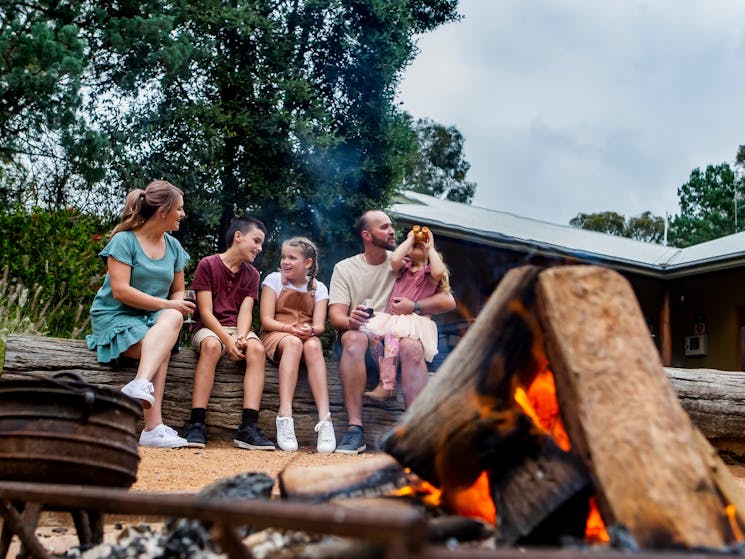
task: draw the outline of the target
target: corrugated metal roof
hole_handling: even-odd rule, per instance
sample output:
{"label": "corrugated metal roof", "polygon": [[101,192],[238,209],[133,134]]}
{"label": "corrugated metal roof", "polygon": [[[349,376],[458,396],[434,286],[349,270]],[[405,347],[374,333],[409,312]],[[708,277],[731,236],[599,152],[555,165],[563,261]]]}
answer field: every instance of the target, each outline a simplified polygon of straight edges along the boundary
{"label": "corrugated metal roof", "polygon": [[696,274],[715,269],[731,268],[745,265],[745,232],[732,235],[683,249],[635,240],[531,219],[504,212],[453,202],[405,190],[390,211],[397,219],[430,225],[436,233],[438,229],[452,237],[476,241],[484,244],[574,258],[582,261],[600,263],[649,275],[670,277]]}

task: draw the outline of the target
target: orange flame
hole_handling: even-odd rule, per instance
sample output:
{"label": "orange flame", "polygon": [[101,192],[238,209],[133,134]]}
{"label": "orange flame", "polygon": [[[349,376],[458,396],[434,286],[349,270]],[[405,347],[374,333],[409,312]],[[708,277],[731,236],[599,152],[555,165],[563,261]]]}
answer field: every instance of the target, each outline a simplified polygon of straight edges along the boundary
{"label": "orange flame", "polygon": [[743,533],[740,528],[737,518],[737,511],[736,507],[732,504],[728,504],[725,509],[726,515],[728,519],[731,529],[734,538],[736,542],[740,542],[744,539]]}
{"label": "orange flame", "polygon": [[484,471],[470,487],[452,492],[445,492],[443,495],[443,503],[449,509],[461,515],[480,519],[491,524],[495,524],[497,519],[497,512],[491,494],[487,472]]}
{"label": "orange flame", "polygon": [[[520,387],[516,389],[514,397],[516,402],[533,421],[536,425],[546,430],[552,436],[559,447],[567,453],[571,448],[571,443],[560,416],[560,409],[556,395],[554,374],[546,367],[538,373],[526,391]],[[590,511],[586,522],[585,539],[590,543],[602,544],[608,543],[610,539],[594,498],[590,498]]]}
{"label": "orange flame", "polygon": [[536,425],[548,431],[552,436],[559,447],[566,452],[572,448],[567,434],[560,416],[553,373],[548,369],[543,369],[537,374],[527,390],[520,387],[516,389],[514,397],[516,402],[533,421]]}
{"label": "orange flame", "polygon": [[595,544],[605,544],[609,543],[610,539],[603,521],[596,504],[595,500],[592,496],[589,500],[590,508],[586,524],[585,533],[585,539],[588,543]]}

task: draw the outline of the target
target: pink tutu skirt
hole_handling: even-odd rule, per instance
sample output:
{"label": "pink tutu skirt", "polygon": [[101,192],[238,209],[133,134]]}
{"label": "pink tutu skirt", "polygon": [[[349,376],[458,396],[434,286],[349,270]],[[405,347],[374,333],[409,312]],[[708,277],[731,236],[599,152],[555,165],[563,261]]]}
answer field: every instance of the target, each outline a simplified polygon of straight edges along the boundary
{"label": "pink tutu skirt", "polygon": [[376,312],[366,325],[366,329],[373,334],[383,337],[389,332],[397,338],[403,338],[407,337],[420,340],[423,347],[425,360],[430,363],[438,351],[438,340],[437,327],[434,321],[429,317],[416,314],[400,315],[393,315],[382,312]]}

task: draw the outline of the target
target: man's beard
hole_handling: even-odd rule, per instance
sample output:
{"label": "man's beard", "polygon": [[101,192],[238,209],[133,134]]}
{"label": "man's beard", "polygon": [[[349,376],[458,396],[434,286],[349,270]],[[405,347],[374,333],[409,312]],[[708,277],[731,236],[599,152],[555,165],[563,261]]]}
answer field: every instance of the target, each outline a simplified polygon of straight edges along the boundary
{"label": "man's beard", "polygon": [[379,247],[388,250],[394,250],[395,246],[394,242],[387,236],[384,240],[380,240],[376,237],[372,235],[372,242],[373,246]]}

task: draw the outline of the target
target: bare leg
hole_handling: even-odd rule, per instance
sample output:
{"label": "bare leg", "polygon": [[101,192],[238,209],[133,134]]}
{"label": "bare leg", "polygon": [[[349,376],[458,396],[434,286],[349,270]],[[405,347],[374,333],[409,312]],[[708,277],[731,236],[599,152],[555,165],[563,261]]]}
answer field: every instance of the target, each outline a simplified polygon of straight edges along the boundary
{"label": "bare leg", "polygon": [[424,356],[422,344],[418,339],[402,338],[400,341],[400,353],[399,357],[401,362],[402,380],[402,387],[405,405],[408,408],[416,397],[426,385],[428,378],[428,373]]}
{"label": "bare leg", "polygon": [[156,322],[149,330],[141,341],[124,351],[123,356],[139,359],[139,363],[136,378],[143,378],[152,382],[154,389],[153,396],[154,402],[149,409],[144,409],[145,430],[149,430],[162,423],[162,405],[167,369],[171,354],[171,350],[178,338],[183,321],[183,317],[179,312],[172,309],[167,309],[160,313]]}
{"label": "bare leg", "polygon": [[214,382],[216,368],[217,364],[221,357],[222,345],[219,339],[215,337],[209,336],[202,341],[200,345],[199,357],[194,376],[194,385],[192,397],[192,408],[207,408],[211,392]]}
{"label": "bare leg", "polygon": [[295,336],[285,336],[279,343],[278,347],[281,355],[278,368],[279,382],[279,406],[278,415],[282,417],[292,417],[292,404],[297,382],[299,365],[303,350],[303,344],[301,340]]}
{"label": "bare leg", "polygon": [[135,378],[144,378],[151,381],[160,368],[163,362],[168,362],[173,348],[178,338],[183,322],[183,316],[177,311],[173,309],[166,309],[161,312],[156,322],[148,331],[140,342],[127,349],[122,355],[140,360]]}
{"label": "bare leg", "polygon": [[310,338],[303,343],[303,354],[308,374],[308,378],[311,389],[317,408],[319,416],[319,421],[325,419],[329,411],[329,402],[327,370],[320,341],[318,338]]}
{"label": "bare leg", "polygon": [[252,338],[247,341],[247,345],[245,351],[246,366],[243,387],[244,392],[243,403],[243,407],[252,409],[259,410],[263,393],[265,376],[265,362],[266,358],[263,345],[257,338]]}
{"label": "bare leg", "polygon": [[162,363],[161,367],[151,380],[154,387],[153,398],[154,396],[154,402],[151,407],[147,409],[143,409],[144,419],[144,429],[148,431],[163,423],[162,414],[162,404],[164,393],[165,382],[167,374],[168,361],[167,360]]}
{"label": "bare leg", "polygon": [[355,330],[349,330],[342,335],[342,354],[339,366],[344,393],[345,403],[349,424],[362,426],[362,395],[366,385],[366,377],[365,356],[367,351],[368,341],[366,334]]}

